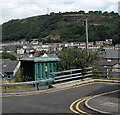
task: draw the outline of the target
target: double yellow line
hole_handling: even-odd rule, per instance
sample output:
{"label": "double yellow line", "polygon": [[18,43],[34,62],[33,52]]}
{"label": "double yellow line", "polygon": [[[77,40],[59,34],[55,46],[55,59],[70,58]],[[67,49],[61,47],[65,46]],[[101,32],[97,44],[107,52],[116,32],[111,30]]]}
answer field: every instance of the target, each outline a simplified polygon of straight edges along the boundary
{"label": "double yellow line", "polygon": [[[73,102],[72,104],[70,105],[70,109],[74,113],[82,115],[81,114],[84,114],[84,115],[91,115],[91,114],[84,111],[79,108],[81,103],[81,104],[83,101],[86,101],[87,99],[90,99],[91,97],[98,97],[98,96],[102,96],[102,95],[111,94],[111,93],[119,92],[120,90],[114,90],[114,91],[106,92],[106,93],[101,93],[102,94],[94,95],[94,96],[87,96],[87,97],[81,98]],[[74,108],[76,108],[74,109]],[[75,110],[76,109],[76,110]]]}
{"label": "double yellow line", "polygon": [[[87,112],[83,111],[79,108],[80,105],[84,101],[91,97],[90,96],[79,99],[75,101],[70,105],[70,109],[73,113],[76,113],[76,114],[86,114],[86,115],[90,115],[90,114],[88,114]],[[74,106],[76,106],[74,107]],[[76,108],[74,109],[74,108]],[[77,109],[75,110],[75,109]]]}

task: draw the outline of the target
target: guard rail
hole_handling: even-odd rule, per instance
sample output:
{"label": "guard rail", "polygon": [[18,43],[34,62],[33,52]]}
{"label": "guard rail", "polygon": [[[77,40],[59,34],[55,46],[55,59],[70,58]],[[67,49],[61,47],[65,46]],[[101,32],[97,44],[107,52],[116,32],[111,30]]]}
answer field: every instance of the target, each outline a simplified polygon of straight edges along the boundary
{"label": "guard rail", "polygon": [[5,87],[5,93],[6,91],[6,87],[9,86],[13,86],[24,85],[28,85],[35,84],[37,88],[38,91],[39,89],[39,85],[37,84],[41,83],[52,82],[55,80],[52,78],[49,79],[36,81],[23,82],[9,83],[4,84],[0,84],[0,87]]}
{"label": "guard rail", "polygon": [[91,67],[87,67],[89,68],[77,69],[73,69],[65,71],[57,72],[55,72],[51,73],[51,77],[54,79],[54,83],[66,81],[75,79],[84,78],[90,76],[92,76],[93,75],[91,69],[93,68]]}

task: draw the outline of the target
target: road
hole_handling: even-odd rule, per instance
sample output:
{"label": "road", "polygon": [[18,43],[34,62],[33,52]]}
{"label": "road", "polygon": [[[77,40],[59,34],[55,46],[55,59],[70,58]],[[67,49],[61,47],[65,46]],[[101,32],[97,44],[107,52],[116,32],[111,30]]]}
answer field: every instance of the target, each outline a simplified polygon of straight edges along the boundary
{"label": "road", "polygon": [[38,114],[47,113],[74,113],[69,109],[71,104],[71,103],[75,102],[74,101],[84,97],[93,96],[99,94],[116,90],[118,90],[119,85],[118,84],[104,83],[98,83],[94,82],[94,83],[85,84],[83,85],[75,86],[68,88],[64,88],[60,90],[47,91],[43,93],[34,94],[28,95],[19,95],[6,97],[2,97],[2,112],[5,113],[40,113]]}

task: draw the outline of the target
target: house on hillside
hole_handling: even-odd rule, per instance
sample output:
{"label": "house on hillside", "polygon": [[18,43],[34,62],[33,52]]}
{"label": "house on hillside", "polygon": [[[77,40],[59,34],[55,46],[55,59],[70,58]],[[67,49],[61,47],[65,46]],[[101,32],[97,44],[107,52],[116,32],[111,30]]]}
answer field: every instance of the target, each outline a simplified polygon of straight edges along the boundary
{"label": "house on hillside", "polygon": [[113,77],[120,75],[120,50],[116,49],[107,49],[101,53],[102,60],[95,62],[96,68],[97,66],[100,70],[99,69],[100,73],[98,74],[103,74],[107,76],[107,77],[112,76],[110,77],[114,76]]}
{"label": "house on hillside", "polygon": [[8,46],[4,46],[2,47],[3,51],[3,52],[14,53],[17,51],[17,46],[13,45],[6,45]]}
{"label": "house on hillside", "polygon": [[103,54],[103,58],[107,60],[108,61],[118,61],[116,62],[120,63],[120,50],[112,49],[106,49],[104,53]]}
{"label": "house on hillside", "polygon": [[2,53],[4,51],[1,45],[0,47],[0,53]]}
{"label": "house on hillside", "polygon": [[99,68],[98,72],[99,70],[99,75],[103,76],[102,75],[104,76],[105,74],[108,78],[108,76],[114,77],[120,75],[120,63],[119,63],[116,61],[111,61],[104,60],[100,61],[96,61],[95,64],[98,70],[98,68]]}
{"label": "house on hillside", "polygon": [[103,46],[104,45],[104,41],[96,41],[95,44],[98,45]]}
{"label": "house on hillside", "polygon": [[31,47],[26,49],[26,53],[31,53],[35,52],[35,49]]}
{"label": "house on hillside", "polygon": [[116,61],[111,61],[104,60],[100,61],[97,61],[94,63],[104,68],[108,68],[106,67],[110,68],[113,68],[120,67],[120,63],[119,63]]}
{"label": "house on hillside", "polygon": [[17,71],[20,66],[20,62],[18,61],[13,61],[9,59],[3,59],[1,60],[0,61],[0,67],[1,65],[0,72],[0,78],[10,80],[14,79],[14,77]]}
{"label": "house on hillside", "polygon": [[55,53],[51,54],[48,54],[44,53],[46,54],[39,56],[41,57],[45,57],[54,58],[58,58],[58,55],[54,54]]}
{"label": "house on hillside", "polygon": [[22,48],[17,48],[17,54],[24,54],[25,52],[26,51]]}
{"label": "house on hillside", "polygon": [[107,44],[112,45],[112,39],[105,39],[105,44]]}
{"label": "house on hillside", "polygon": [[120,44],[116,44],[115,47],[115,49],[120,50]]}

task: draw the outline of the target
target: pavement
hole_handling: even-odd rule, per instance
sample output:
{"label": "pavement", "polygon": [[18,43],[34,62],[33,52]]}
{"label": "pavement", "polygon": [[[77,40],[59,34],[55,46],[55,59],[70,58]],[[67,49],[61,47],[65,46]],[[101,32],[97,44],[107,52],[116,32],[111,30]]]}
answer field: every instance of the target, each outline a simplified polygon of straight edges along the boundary
{"label": "pavement", "polygon": [[52,85],[53,87],[60,88],[71,87],[72,86],[84,84],[94,82],[105,82],[116,83],[120,83],[120,80],[116,79],[118,80],[114,79],[115,80],[106,79],[98,79],[84,78],[86,79],[75,80],[61,83],[59,83]]}
{"label": "pavement", "polygon": [[117,91],[113,91],[108,93],[104,93],[100,95],[92,96],[94,97],[90,98],[85,102],[85,106],[91,110],[92,110],[99,113],[103,114],[116,115],[120,115],[120,103],[119,105],[120,99],[120,94],[119,96],[120,90],[115,90]]}

